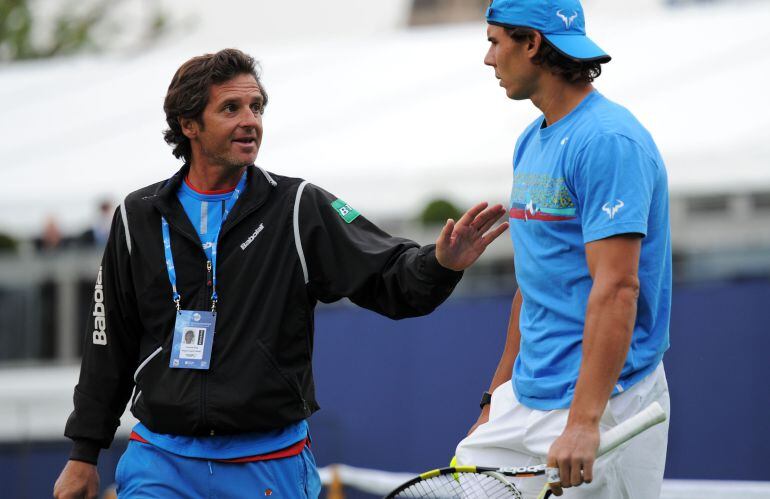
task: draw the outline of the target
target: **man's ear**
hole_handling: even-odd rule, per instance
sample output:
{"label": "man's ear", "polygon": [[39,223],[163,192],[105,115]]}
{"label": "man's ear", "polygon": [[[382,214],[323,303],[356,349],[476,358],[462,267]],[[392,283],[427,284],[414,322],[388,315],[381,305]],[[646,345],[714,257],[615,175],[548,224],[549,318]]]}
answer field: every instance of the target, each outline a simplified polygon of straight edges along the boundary
{"label": "man's ear", "polygon": [[529,57],[532,58],[537,54],[543,41],[542,35],[539,31],[533,30],[533,32],[528,40],[526,49]]}
{"label": "man's ear", "polygon": [[188,139],[192,139],[196,138],[199,132],[200,128],[198,121],[193,118],[189,118],[179,117],[178,122],[180,125],[183,133]]}

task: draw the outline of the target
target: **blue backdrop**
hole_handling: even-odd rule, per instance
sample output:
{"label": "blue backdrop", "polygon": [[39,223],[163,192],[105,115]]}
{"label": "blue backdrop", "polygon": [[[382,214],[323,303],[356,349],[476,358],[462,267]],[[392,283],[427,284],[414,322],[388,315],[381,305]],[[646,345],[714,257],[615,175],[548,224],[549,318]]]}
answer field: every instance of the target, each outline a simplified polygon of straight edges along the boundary
{"label": "blue backdrop", "polygon": [[[320,307],[317,314],[315,368],[318,396],[323,409],[311,418],[313,446],[319,465],[339,463],[396,471],[419,471],[447,464],[457,442],[477,418],[479,396],[488,385],[503,346],[511,296],[451,299],[430,317],[395,322],[350,306]],[[670,348],[665,361],[673,404],[666,477],[673,478],[770,480],[770,400],[768,396],[770,333],[770,280],[754,280],[679,286],[675,287]],[[49,497],[55,478],[66,460],[69,445],[63,442],[0,444],[0,496],[12,498]],[[100,468],[103,485],[112,482],[114,466],[126,442],[118,442],[101,457]]]}
{"label": "blue backdrop", "polygon": [[[478,400],[482,391],[487,388],[503,346],[511,297],[461,298],[447,303],[430,317],[394,322],[364,311],[347,307],[318,313],[315,365],[321,411],[312,418],[316,454],[321,465],[336,462],[396,471],[429,469],[448,463],[455,446],[478,416]],[[664,358],[671,393],[672,413],[666,474],[667,478],[770,480],[770,361],[770,280],[677,286],[674,294],[670,349]]]}

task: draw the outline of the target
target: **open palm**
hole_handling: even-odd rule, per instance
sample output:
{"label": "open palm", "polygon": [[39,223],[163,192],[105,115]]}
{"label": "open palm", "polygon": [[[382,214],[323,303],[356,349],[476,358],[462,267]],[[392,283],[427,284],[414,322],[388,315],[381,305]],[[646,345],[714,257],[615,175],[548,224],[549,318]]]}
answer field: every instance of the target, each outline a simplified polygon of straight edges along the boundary
{"label": "open palm", "polygon": [[464,270],[473,264],[485,250],[487,246],[508,228],[508,223],[504,222],[492,230],[489,230],[499,218],[505,214],[505,208],[501,205],[496,205],[488,208],[486,202],[477,205],[470,209],[456,222],[452,218],[448,220],[436,242],[436,256],[438,261],[442,266],[457,271]]}

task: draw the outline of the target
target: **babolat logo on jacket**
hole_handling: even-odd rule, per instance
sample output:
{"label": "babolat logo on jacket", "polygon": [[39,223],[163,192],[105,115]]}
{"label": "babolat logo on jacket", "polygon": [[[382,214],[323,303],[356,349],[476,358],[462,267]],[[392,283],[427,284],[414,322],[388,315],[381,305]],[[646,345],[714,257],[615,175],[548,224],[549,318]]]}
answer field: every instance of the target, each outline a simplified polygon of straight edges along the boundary
{"label": "babolat logo on jacket", "polygon": [[94,300],[93,316],[94,320],[94,328],[92,336],[93,345],[107,345],[106,324],[106,311],[104,303],[104,294],[102,280],[102,267],[100,266],[97,276],[94,292],[93,300]]}

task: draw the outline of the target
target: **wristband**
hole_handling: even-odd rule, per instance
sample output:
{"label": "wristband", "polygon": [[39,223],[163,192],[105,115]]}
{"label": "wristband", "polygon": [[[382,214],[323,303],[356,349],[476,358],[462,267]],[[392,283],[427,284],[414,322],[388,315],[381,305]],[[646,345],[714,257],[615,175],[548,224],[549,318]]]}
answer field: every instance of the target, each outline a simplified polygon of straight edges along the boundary
{"label": "wristband", "polygon": [[480,403],[480,408],[483,409],[485,405],[487,405],[491,404],[491,393],[487,391],[484,391],[482,395]]}

